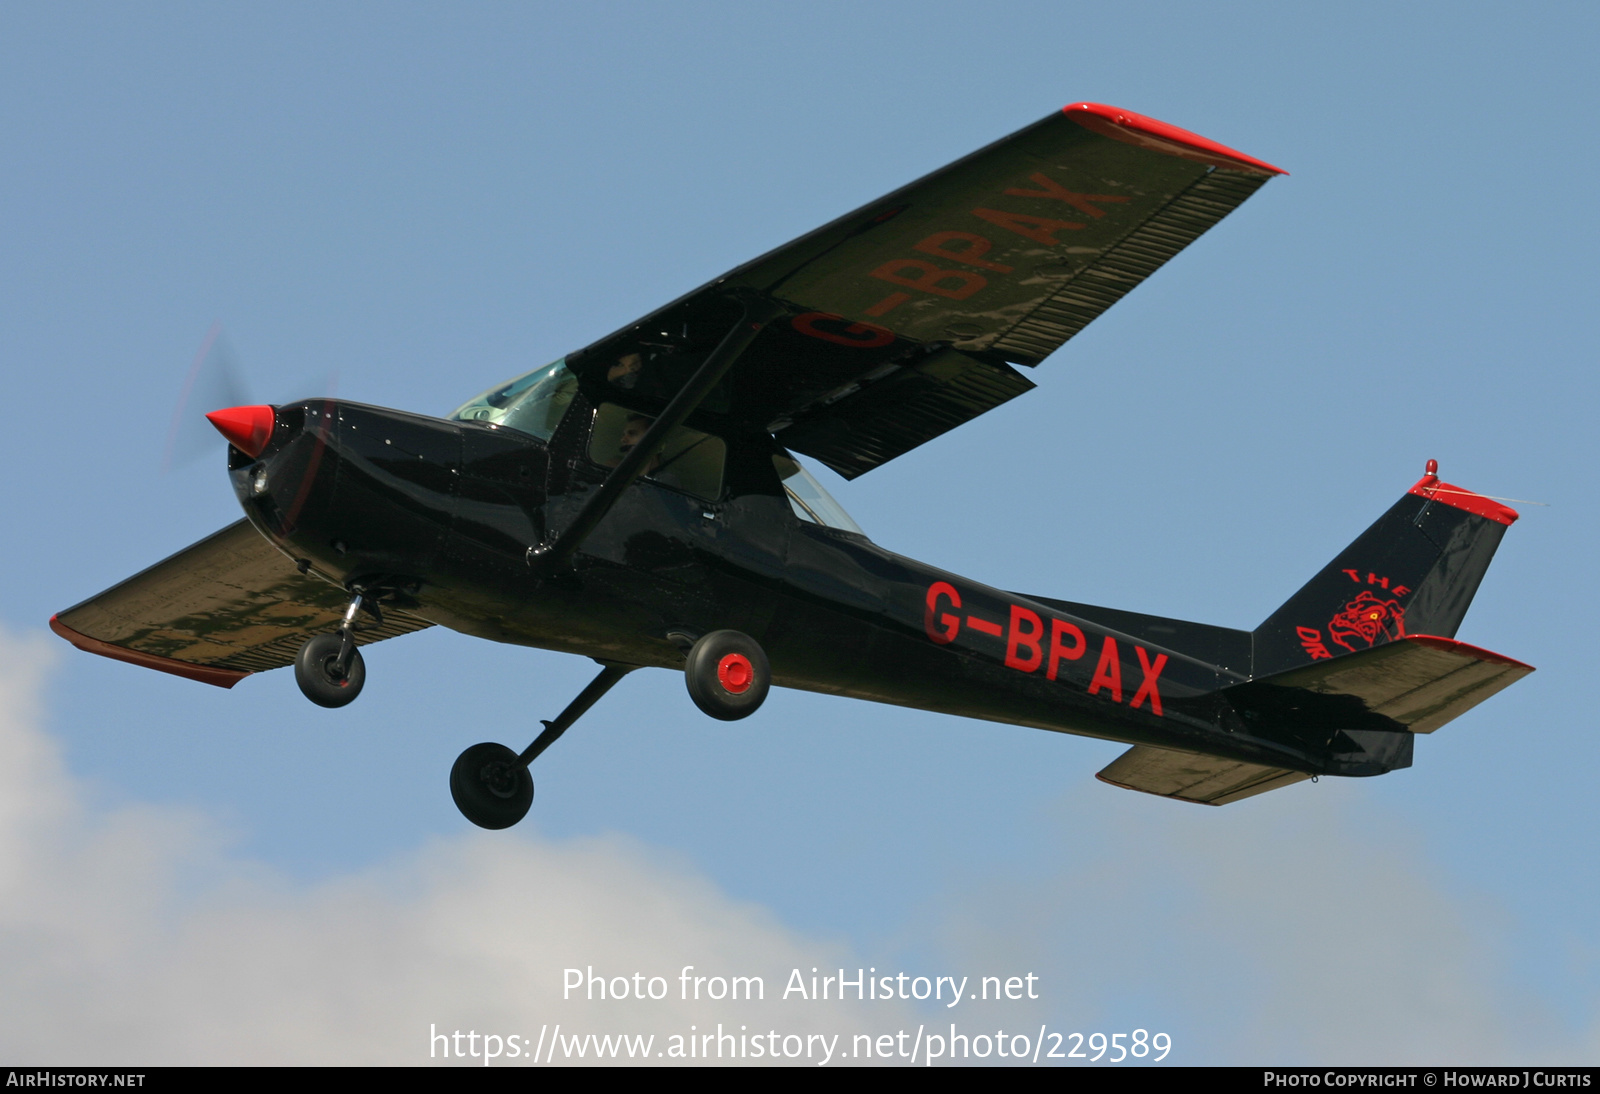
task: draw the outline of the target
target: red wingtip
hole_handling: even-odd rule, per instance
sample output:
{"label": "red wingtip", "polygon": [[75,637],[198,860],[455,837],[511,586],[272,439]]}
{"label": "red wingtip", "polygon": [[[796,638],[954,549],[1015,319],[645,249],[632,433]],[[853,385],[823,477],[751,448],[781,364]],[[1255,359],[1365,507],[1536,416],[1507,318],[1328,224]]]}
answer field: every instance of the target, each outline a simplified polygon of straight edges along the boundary
{"label": "red wingtip", "polygon": [[275,412],[272,406],[257,405],[228,408],[208,413],[206,417],[217,430],[236,448],[253,458],[259,456],[271,439],[275,422]]}
{"label": "red wingtip", "polygon": [[1286,171],[1188,131],[1148,117],[1102,104],[1082,102],[1063,107],[1063,113],[1092,131],[1113,139],[1214,166],[1247,170],[1274,175],[1288,175]]}
{"label": "red wingtip", "polygon": [[85,635],[67,626],[53,615],[49,623],[51,630],[80,650],[229,689],[250,673],[246,671],[230,669],[182,661],[124,647]]}

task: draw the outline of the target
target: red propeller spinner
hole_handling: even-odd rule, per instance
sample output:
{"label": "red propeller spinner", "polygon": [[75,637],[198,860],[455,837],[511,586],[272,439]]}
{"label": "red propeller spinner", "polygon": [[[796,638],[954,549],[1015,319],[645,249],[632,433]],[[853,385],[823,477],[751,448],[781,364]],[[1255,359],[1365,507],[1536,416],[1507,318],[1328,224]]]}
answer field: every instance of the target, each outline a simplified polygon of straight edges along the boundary
{"label": "red propeller spinner", "polygon": [[258,457],[270,440],[274,428],[275,414],[274,407],[263,405],[226,408],[208,413],[206,417],[219,432],[236,448],[253,458]]}

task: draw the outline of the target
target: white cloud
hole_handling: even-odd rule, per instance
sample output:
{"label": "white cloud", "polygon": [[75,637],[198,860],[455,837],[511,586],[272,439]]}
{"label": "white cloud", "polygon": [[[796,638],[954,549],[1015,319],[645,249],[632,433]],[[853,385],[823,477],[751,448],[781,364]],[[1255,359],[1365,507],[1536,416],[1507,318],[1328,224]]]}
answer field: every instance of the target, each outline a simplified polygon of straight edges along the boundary
{"label": "white cloud", "polygon": [[1395,817],[1387,816],[1353,783],[1324,780],[1217,810],[1109,793],[1078,796],[1054,824],[1061,856],[1041,871],[1001,871],[945,910],[945,945],[965,963],[1033,967],[1045,975],[1052,1019],[1082,1030],[1163,1029],[1174,1036],[1174,1062],[1281,1064],[1508,1064],[1592,1061],[1600,1044],[1594,1020],[1582,1035],[1569,1037],[1551,1009],[1516,984],[1511,926],[1491,898],[1453,893]]}
{"label": "white cloud", "polygon": [[[696,1032],[827,1034],[897,1028],[908,1015],[900,1010],[779,1001],[790,969],[854,965],[845,949],[798,936],[760,907],[734,902],[693,870],[620,836],[556,843],[514,833],[478,834],[437,841],[386,867],[318,884],[296,883],[228,852],[199,813],[143,806],[104,814],[91,810],[38,723],[37,686],[51,656],[40,641],[0,638],[0,1057],[32,1064],[313,1063],[424,1063],[430,1059],[430,1031],[493,1033],[527,1053],[544,1027],[562,1023],[563,1034],[655,1033],[652,1055],[670,1048],[669,1035]],[[563,1001],[563,969],[592,967],[603,976],[661,975],[669,992],[662,1001]],[[678,976],[685,964],[702,976],[764,975],[765,1003],[682,1001]]]}
{"label": "white cloud", "polygon": [[[40,727],[37,688],[52,656],[45,639],[21,641],[0,632],[0,1058],[33,1064],[428,1063],[431,1028],[537,1041],[544,1034],[655,1034],[652,1054],[687,1032],[843,1034],[834,1051],[849,1052],[852,1036],[954,1020],[973,1033],[1001,1013],[989,1003],[917,1014],[901,1004],[818,1005],[779,1001],[789,970],[883,964],[787,929],[765,908],[733,901],[693,868],[623,836],[555,842],[517,831],[440,839],[385,866],[315,884],[289,880],[228,848],[204,814],[162,806],[96,811]],[[898,945],[937,957],[938,971],[969,975],[1038,973],[1044,999],[1004,1010],[1010,1030],[1162,1030],[1174,1036],[1174,1063],[1547,1063],[1592,1061],[1600,1047],[1600,1019],[1571,1035],[1517,981],[1510,926],[1489,897],[1463,897],[1357,785],[1324,781],[1214,811],[1080,786],[1050,823],[1060,853],[1052,860],[960,874],[960,889],[900,935]],[[562,1000],[563,969],[592,967],[604,977],[663,976],[667,1000]],[[681,966],[705,976],[763,975],[765,1003],[678,999]]]}

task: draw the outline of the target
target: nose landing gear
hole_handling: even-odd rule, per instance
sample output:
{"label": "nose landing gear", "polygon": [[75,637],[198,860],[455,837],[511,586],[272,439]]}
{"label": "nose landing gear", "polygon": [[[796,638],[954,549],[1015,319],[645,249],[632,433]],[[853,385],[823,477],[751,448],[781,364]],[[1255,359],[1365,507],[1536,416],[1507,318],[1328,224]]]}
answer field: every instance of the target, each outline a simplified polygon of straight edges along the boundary
{"label": "nose landing gear", "polygon": [[338,708],[349,704],[360,694],[365,682],[364,662],[355,642],[355,632],[362,625],[357,622],[357,614],[364,609],[382,625],[382,615],[375,598],[369,598],[359,586],[354,592],[338,632],[313,636],[302,645],[295,662],[295,679],[304,695],[314,703],[327,708]]}
{"label": "nose landing gear", "polygon": [[[295,679],[304,695],[314,703],[327,708],[339,708],[352,702],[361,692],[365,679],[364,661],[352,641],[341,634],[316,635],[302,645],[295,662]],[[345,650],[347,640],[349,644],[348,654]]]}

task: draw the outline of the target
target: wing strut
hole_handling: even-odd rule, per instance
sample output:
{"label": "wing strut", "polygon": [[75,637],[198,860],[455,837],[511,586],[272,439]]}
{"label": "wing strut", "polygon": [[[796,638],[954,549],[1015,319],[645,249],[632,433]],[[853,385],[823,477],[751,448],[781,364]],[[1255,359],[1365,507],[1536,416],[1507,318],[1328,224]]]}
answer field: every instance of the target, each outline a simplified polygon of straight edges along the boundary
{"label": "wing strut", "polygon": [[680,425],[701,403],[770,321],[785,313],[785,308],[766,297],[745,296],[744,314],[662,412],[639,443],[618,464],[565,530],[552,541],[529,547],[526,557],[529,565],[546,573],[554,572],[564,564],[617,502],[623,491],[639,477],[650,458],[661,448],[670,433]]}

